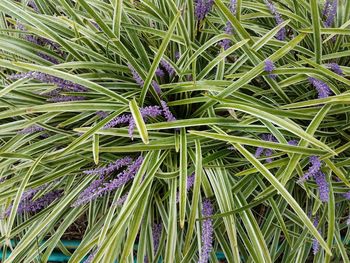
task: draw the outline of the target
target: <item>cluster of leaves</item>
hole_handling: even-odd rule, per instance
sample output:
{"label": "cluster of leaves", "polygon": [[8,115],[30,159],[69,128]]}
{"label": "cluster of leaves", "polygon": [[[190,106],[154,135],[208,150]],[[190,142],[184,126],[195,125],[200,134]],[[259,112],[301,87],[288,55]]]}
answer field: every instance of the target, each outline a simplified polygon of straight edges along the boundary
{"label": "cluster of leaves", "polygon": [[[1,67],[0,112],[0,205],[2,217],[0,223],[2,258],[11,253],[4,262],[47,262],[53,250],[58,249],[70,257],[70,262],[80,262],[89,255],[88,262],[145,262],[197,262],[219,262],[215,252],[221,251],[228,262],[348,262],[349,227],[347,223],[350,185],[349,178],[349,74],[350,1],[284,0],[225,1],[218,0],[0,0],[0,63]],[[73,251],[65,249],[61,242],[69,226],[86,219],[86,228],[79,247]],[[324,176],[322,185],[309,175],[316,171]],[[133,160],[143,161],[140,166],[130,168]],[[308,170],[307,180],[300,180]],[[83,195],[90,202],[80,202]],[[332,70],[329,64],[341,66]],[[257,149],[266,154],[254,154]],[[121,171],[121,165],[130,167]],[[123,181],[114,181],[123,175]],[[125,163],[116,163],[121,158]]]}

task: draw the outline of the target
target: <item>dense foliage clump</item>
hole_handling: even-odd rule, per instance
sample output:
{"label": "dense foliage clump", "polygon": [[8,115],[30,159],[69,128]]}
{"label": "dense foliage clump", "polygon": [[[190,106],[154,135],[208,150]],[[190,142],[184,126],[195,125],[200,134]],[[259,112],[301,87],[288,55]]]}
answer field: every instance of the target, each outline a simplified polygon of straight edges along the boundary
{"label": "dense foliage clump", "polygon": [[[349,262],[350,136],[349,130],[350,94],[349,42],[350,0],[279,0],[114,0],[1,0],[0,67],[2,84],[0,91],[0,236],[2,262],[50,262],[53,250],[75,262],[237,262]],[[65,247],[65,239],[81,238],[76,248]]]}

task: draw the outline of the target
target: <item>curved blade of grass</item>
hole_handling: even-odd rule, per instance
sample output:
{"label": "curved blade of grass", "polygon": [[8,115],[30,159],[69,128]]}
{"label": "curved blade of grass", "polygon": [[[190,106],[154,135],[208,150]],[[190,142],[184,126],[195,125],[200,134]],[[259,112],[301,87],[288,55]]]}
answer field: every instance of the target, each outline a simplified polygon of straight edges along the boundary
{"label": "curved blade of grass", "polygon": [[225,135],[214,133],[213,133],[198,131],[189,130],[189,133],[200,136],[217,140],[234,143],[239,143],[241,144],[254,146],[279,150],[286,152],[304,154],[311,155],[315,155],[324,154],[325,152],[324,150],[312,149],[306,147],[294,146],[288,144],[284,144],[272,142],[263,141],[259,140],[236,136]]}
{"label": "curved blade of grass", "polygon": [[321,63],[322,49],[321,33],[320,28],[320,23],[321,19],[319,13],[318,1],[316,0],[310,0],[311,15],[312,17],[313,32],[315,55],[316,63],[319,64]]}
{"label": "curved blade of grass", "polygon": [[180,228],[184,228],[185,219],[185,215],[186,203],[187,195],[186,191],[187,187],[187,147],[187,140],[185,127],[180,130],[180,165],[179,170],[180,168],[179,185],[179,210],[180,224]]}
{"label": "curved blade of grass", "polygon": [[272,114],[258,110],[255,108],[249,106],[237,104],[222,104],[216,108],[222,109],[223,107],[224,109],[231,108],[242,111],[257,117],[260,118],[264,119],[273,123],[281,127],[302,138],[312,144],[321,148],[325,149],[331,153],[336,154],[332,149],[309,134],[304,131],[299,127],[295,125],[288,121],[278,117]]}
{"label": "curved blade of grass", "polygon": [[135,99],[131,100],[129,105],[131,112],[132,115],[142,140],[144,144],[148,144],[149,143],[148,132],[145,123]]}
{"label": "curved blade of grass", "polygon": [[42,156],[37,159],[33,164],[24,177],[19,187],[18,188],[15,198],[13,202],[10,214],[7,222],[7,226],[6,237],[9,238],[11,234],[11,232],[14,222],[17,212],[18,207],[21,200],[21,198],[28,182],[30,178],[44,156],[43,154]]}
{"label": "curved blade of grass", "polygon": [[144,84],[142,88],[139,100],[140,105],[142,106],[144,102],[147,92],[155,73],[158,66],[170,41],[180,16],[180,12],[178,12],[170,25],[168,31],[161,44],[157,53],[154,58],[153,62],[145,80]]}
{"label": "curved blade of grass", "polygon": [[277,179],[271,174],[269,170],[267,170],[265,166],[258,161],[252,154],[239,144],[234,144],[235,148],[254,166],[258,169],[258,170],[271,184],[281,195],[286,201],[293,209],[301,220],[309,230],[314,237],[318,240],[321,246],[325,249],[326,253],[332,255],[332,253],[326,242],[325,242],[320,234],[303,210],[296,201],[291,195]]}

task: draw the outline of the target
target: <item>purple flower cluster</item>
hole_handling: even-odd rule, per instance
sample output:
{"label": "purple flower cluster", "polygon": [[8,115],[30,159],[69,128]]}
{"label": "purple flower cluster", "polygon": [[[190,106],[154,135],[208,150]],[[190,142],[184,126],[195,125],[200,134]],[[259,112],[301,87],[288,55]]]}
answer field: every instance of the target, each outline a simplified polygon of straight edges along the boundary
{"label": "purple flower cluster", "polygon": [[158,67],[156,70],[155,75],[156,73],[156,76],[160,77],[164,77],[165,73],[164,72],[161,68]]}
{"label": "purple flower cluster", "polygon": [[114,162],[111,163],[104,167],[95,169],[89,170],[84,171],[83,173],[90,175],[98,175],[103,176],[108,175],[118,170],[124,166],[127,166],[131,164],[132,160],[132,158],[130,157],[126,157],[119,159]]}
{"label": "purple flower cluster", "polygon": [[343,71],[337,63],[329,63],[328,65],[327,63],[327,67],[329,67],[332,71],[341,76],[345,75],[343,73]]}
{"label": "purple flower cluster", "polygon": [[[63,192],[62,190],[53,190],[36,199],[33,199],[36,194],[40,191],[46,188],[47,184],[46,184],[42,186],[34,189],[29,189],[25,191],[22,195],[20,202],[17,209],[17,214],[22,214],[26,212],[28,213],[30,212],[34,213],[39,211],[47,207],[48,206],[57,199],[60,198]],[[7,210],[6,210],[2,216],[3,217],[8,217],[11,212],[12,206],[11,204]]]}
{"label": "purple flower cluster", "polygon": [[330,94],[331,96],[332,92],[328,85],[324,82],[320,80],[310,77],[308,79],[311,84],[315,87],[318,93],[318,98],[327,98]]}
{"label": "purple flower cluster", "polygon": [[177,120],[176,119],[169,109],[169,108],[166,102],[162,100],[161,99],[161,104],[163,112],[164,117],[165,117],[168,122],[173,121]]}
{"label": "purple flower cluster", "polygon": [[85,92],[88,90],[84,86],[77,84],[67,80],[44,73],[31,71],[31,72],[15,74],[9,76],[8,78],[10,79],[31,78],[39,81],[45,83],[56,85],[58,88],[54,89],[54,90],[47,93],[41,95],[49,96],[48,101],[53,102],[59,102],[70,101],[83,100],[86,98],[82,96],[66,96],[60,95],[60,92],[65,91],[81,92]]}
{"label": "purple flower cluster", "polygon": [[[44,47],[48,47],[54,51],[54,52],[63,57],[65,56],[65,54],[61,49],[60,51],[60,46],[56,43],[48,39],[41,37],[28,34],[26,34],[24,38],[27,41],[40,46]],[[58,60],[48,55],[38,52],[37,54],[44,59],[54,64],[58,64],[59,62]],[[30,6],[37,12],[39,11],[37,7],[33,1],[31,1],[27,4]],[[17,23],[17,28],[22,31],[26,31],[26,29],[24,25],[20,23]]]}
{"label": "purple flower cluster", "polygon": [[87,171],[84,173],[91,174],[100,174],[100,177],[92,182],[79,196],[77,200],[73,203],[73,207],[79,206],[87,203],[103,195],[116,189],[132,180],[138,171],[143,161],[143,157],[141,155],[125,169],[117,175],[117,177],[106,182],[105,179],[105,175],[111,173],[124,166],[128,165],[128,157],[119,160],[104,168],[93,170]]}
{"label": "purple flower cluster", "polygon": [[[283,18],[281,16],[278,12],[276,8],[270,0],[264,0],[265,3],[269,9],[272,14],[274,15],[275,19],[275,20],[278,25],[284,22]],[[285,27],[284,27],[280,29],[276,36],[277,39],[281,41],[284,41],[286,37],[286,31]]]}
{"label": "purple flower cluster", "polygon": [[315,181],[318,186],[321,201],[324,202],[328,202],[329,198],[329,189],[328,182],[327,182],[325,174],[321,171],[321,164],[322,166],[320,159],[316,156],[312,156],[311,155],[310,160],[311,165],[308,170],[298,181],[300,183],[304,183],[304,182],[312,177],[314,177]]}
{"label": "purple flower cluster", "polygon": [[[226,50],[230,47],[231,41],[230,39],[225,39],[220,42],[220,46],[225,50]],[[225,33],[231,35],[233,33],[233,29],[232,25],[228,20],[225,27]],[[237,0],[231,0],[230,3],[230,10],[233,15],[237,14],[236,13],[236,5]]]}
{"label": "purple flower cluster", "polygon": [[337,8],[338,0],[333,0],[332,4],[330,0],[326,0],[323,11],[322,16],[327,20],[324,22],[324,26],[328,28],[331,27],[334,22],[336,14],[337,14]]}
{"label": "purple flower cluster", "polygon": [[104,184],[105,186],[106,191],[110,191],[109,192],[114,190],[125,184],[134,178],[134,177],[138,171],[143,161],[143,157],[141,156],[140,156],[125,170],[116,178],[112,180],[111,180],[107,183]]}
{"label": "purple flower cluster", "polygon": [[[264,152],[265,157],[270,157],[273,153],[273,150],[271,149],[266,149],[262,147],[258,147],[256,150],[255,155],[256,158],[259,158]],[[271,134],[263,134],[262,137],[263,140],[273,142],[278,142],[276,138]],[[272,158],[267,158],[266,161],[266,162],[270,163],[272,162]]]}
{"label": "purple flower cluster", "polygon": [[96,114],[98,116],[102,119],[106,118],[109,114],[108,112],[101,111],[97,111]]}
{"label": "purple flower cluster", "polygon": [[42,126],[36,125],[32,125],[32,126],[25,128],[19,131],[18,134],[32,134],[36,132],[44,131],[44,128],[40,127]]}
{"label": "purple flower cluster", "polygon": [[308,170],[298,181],[298,183],[303,183],[307,180],[316,175],[319,170],[320,172],[321,167],[321,163],[320,159],[316,156],[311,156],[309,159],[311,165]]}
{"label": "purple flower cluster", "polygon": [[[141,115],[144,119],[144,120],[150,117],[154,118],[162,115],[168,120],[166,121],[171,121],[176,120],[172,113],[170,111],[167,105],[164,101],[161,101],[161,103],[162,107],[156,106],[147,106],[143,108],[140,108],[140,111]],[[120,124],[128,124],[129,126],[128,130],[129,136],[131,139],[133,136],[133,132],[135,128],[136,125],[134,120],[131,114],[125,114],[123,115],[115,118],[108,123],[104,126],[105,129],[114,127]]]}
{"label": "purple flower cluster", "polygon": [[160,62],[160,64],[169,75],[169,76],[173,76],[175,74],[175,70],[171,64],[166,61],[167,60],[162,59]]}
{"label": "purple flower cluster", "polygon": [[275,66],[274,64],[271,60],[267,59],[265,62],[265,65],[264,69],[268,74],[269,72],[269,77],[275,79],[276,77],[276,75],[271,73],[275,70]]}
{"label": "purple flower cluster", "polygon": [[161,94],[161,89],[158,83],[154,80],[152,81],[152,85],[158,95]]}
{"label": "purple flower cluster", "polygon": [[137,72],[131,65],[132,64],[128,64],[128,68],[129,68],[133,76],[133,78],[139,86],[143,87],[144,83],[143,79],[141,77]]}
{"label": "purple flower cluster", "polygon": [[[148,106],[140,109],[141,116],[145,119],[149,117],[153,117],[154,118],[158,116],[162,115],[162,111],[159,106]],[[131,116],[129,123],[129,127],[128,131],[130,139],[131,138],[133,138],[133,134],[136,124],[133,118]]]}
{"label": "purple flower cluster", "polygon": [[328,202],[329,200],[329,189],[328,182],[327,182],[325,174],[321,171],[317,172],[314,177],[315,181],[318,186],[319,191],[320,199],[322,202]]}
{"label": "purple flower cluster", "polygon": [[[199,263],[206,263],[208,262],[210,253],[213,247],[213,226],[212,219],[209,218],[202,221],[202,249],[201,251]],[[202,204],[202,217],[208,217],[213,215],[213,207],[210,201],[211,200],[205,199]]]}
{"label": "purple flower cluster", "polygon": [[[320,247],[319,244],[319,243],[316,238],[313,238],[312,246],[313,252],[314,255],[318,253],[316,252],[318,252]],[[319,223],[317,215],[314,219],[313,223],[316,228],[317,228]],[[319,233],[321,233],[320,231],[319,229]]]}
{"label": "purple flower cluster", "polygon": [[211,10],[214,2],[214,0],[195,0],[195,15],[198,21],[200,21],[204,19]]}
{"label": "purple flower cluster", "polygon": [[162,232],[162,224],[158,224],[154,223],[152,227],[152,235],[154,248],[154,252],[156,252],[158,249],[161,236]]}
{"label": "purple flower cluster", "polygon": [[125,202],[128,196],[129,192],[127,192],[127,193],[120,197],[119,199],[115,201],[113,205],[120,206],[122,206]]}
{"label": "purple flower cluster", "polygon": [[59,95],[61,96],[55,96],[47,99],[48,102],[60,102],[77,101],[83,100],[87,99],[83,96],[65,96]]}

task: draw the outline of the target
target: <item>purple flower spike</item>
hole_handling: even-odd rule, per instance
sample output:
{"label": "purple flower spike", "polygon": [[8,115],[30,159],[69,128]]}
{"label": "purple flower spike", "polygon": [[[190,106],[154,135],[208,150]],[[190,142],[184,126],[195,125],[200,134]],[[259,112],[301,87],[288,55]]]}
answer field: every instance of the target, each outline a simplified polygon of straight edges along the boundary
{"label": "purple flower spike", "polygon": [[157,68],[155,73],[156,75],[156,76],[160,77],[164,77],[165,74],[163,70],[159,68]]}
{"label": "purple flower spike", "polygon": [[[210,253],[213,247],[213,228],[212,219],[208,218],[210,219],[207,219],[203,220],[202,225],[202,249],[201,251],[199,263],[206,263],[208,262]],[[213,215],[213,207],[210,201],[211,200],[206,199],[203,201],[202,208],[202,217],[208,217]]]}
{"label": "purple flower spike", "polygon": [[200,21],[204,19],[211,10],[214,2],[214,0],[195,0],[195,15],[198,21]]}
{"label": "purple flower spike", "polygon": [[[225,50],[226,50],[230,47],[231,43],[231,40],[229,39],[225,39],[223,40],[218,44]],[[229,21],[226,23],[225,30],[224,30],[226,34],[231,35],[233,33],[233,29],[231,24]]]}
{"label": "purple flower spike", "polygon": [[[275,20],[278,25],[284,22],[283,18],[281,16],[278,12],[273,3],[268,0],[264,0],[265,3],[269,9],[272,14],[274,15],[275,19]],[[284,27],[280,29],[276,36],[277,39],[281,41],[284,41],[286,37],[286,31],[285,27]]]}
{"label": "purple flower spike", "polygon": [[104,184],[105,190],[109,192],[114,190],[125,184],[134,178],[139,169],[140,168],[143,161],[143,157],[141,156],[137,158],[135,162],[130,165],[127,169],[122,172],[118,178],[112,180],[107,183]]}
{"label": "purple flower spike", "polygon": [[163,59],[160,62],[161,66],[167,71],[170,76],[174,75],[175,74],[175,70],[172,66],[172,65],[168,63],[168,62]]}
{"label": "purple flower spike", "polygon": [[298,181],[299,183],[303,183],[304,182],[310,178],[315,176],[320,170],[321,166],[321,162],[319,158],[316,156],[311,156],[310,159],[311,166],[309,167],[308,172],[303,175]]}
{"label": "purple flower spike", "polygon": [[127,166],[131,164],[132,160],[130,157],[125,157],[120,159],[119,159],[114,162],[109,164],[105,167],[95,169],[91,170],[84,171],[83,173],[90,175],[96,174],[97,175],[104,176],[112,173],[115,171],[116,171],[124,166]]}
{"label": "purple flower spike", "polygon": [[38,56],[39,56],[44,59],[54,64],[59,64],[59,61],[55,58],[40,52],[39,51]]}
{"label": "purple flower spike", "polygon": [[76,101],[84,100],[87,99],[83,96],[57,96],[47,99],[48,102],[55,102],[55,103],[59,102],[63,102]]}
{"label": "purple flower spike", "polygon": [[288,141],[289,146],[290,145],[297,146],[298,145],[298,141],[296,140],[292,140]]}
{"label": "purple flower spike", "polygon": [[165,117],[168,122],[173,121],[177,120],[176,119],[170,111],[168,106],[167,105],[165,101],[161,100],[161,104],[163,112],[163,113]]}
{"label": "purple flower spike", "polygon": [[95,180],[80,194],[78,198],[72,205],[72,207],[76,207],[87,203],[92,200],[97,198],[98,196],[102,195],[102,184],[104,180],[104,178],[102,175],[101,177]]}
{"label": "purple flower spike", "polygon": [[344,194],[343,193],[343,197],[349,200],[350,200],[350,191]]}
{"label": "purple flower spike", "polygon": [[132,119],[131,114],[127,114],[125,115],[119,116],[115,118],[105,125],[104,128],[105,129],[114,127],[120,124],[124,124],[129,123],[131,119]]}
{"label": "purple flower spike", "polygon": [[259,147],[256,149],[255,156],[256,158],[260,158],[260,157],[263,153],[264,152],[264,148],[263,147]]}
{"label": "purple flower spike", "polygon": [[175,54],[175,59],[178,60],[179,60],[179,59],[181,55],[179,51],[176,51]]}
{"label": "purple flower spike", "polygon": [[[271,149],[266,149],[262,147],[258,147],[256,150],[255,155],[256,158],[260,158],[263,153],[266,157],[270,157],[273,153],[273,150]],[[278,142],[276,138],[271,134],[263,134],[262,137],[263,140],[273,142]],[[272,158],[268,158],[265,160],[269,163],[273,162],[272,161]]]}
{"label": "purple flower spike", "polygon": [[117,200],[115,202],[113,205],[120,206],[122,206],[125,202],[128,196],[129,192],[128,192],[122,196]]}
{"label": "purple flower spike", "polygon": [[331,64],[327,64],[327,68],[328,66],[332,71],[341,76],[345,75],[343,73],[343,71],[337,63],[329,63]]}
{"label": "purple flower spike", "polygon": [[108,112],[101,111],[97,111],[96,114],[98,116],[102,119],[106,118],[109,114]]}
{"label": "purple flower spike", "polygon": [[325,83],[317,79],[310,77],[308,79],[311,84],[315,87],[318,93],[318,98],[327,98],[330,94],[331,96],[332,92],[328,85]]}
{"label": "purple flower spike", "polygon": [[[231,43],[231,40],[229,39],[225,39],[220,42],[220,46],[225,50],[226,50],[230,47]],[[233,34],[233,29],[232,25],[228,20],[225,26],[225,33],[230,35]],[[233,15],[236,15],[236,5],[237,0],[231,0],[230,5],[230,10]]]}
{"label": "purple flower spike", "polygon": [[326,19],[325,23],[324,21],[324,26],[328,28],[331,27],[334,22],[337,12],[337,6],[338,2],[337,0],[333,0],[333,2],[331,5],[330,1],[326,1],[325,6],[323,13]]}
{"label": "purple flower spike", "polygon": [[323,202],[328,202],[329,200],[329,189],[328,182],[327,182],[325,174],[320,171],[318,171],[314,177],[315,177],[316,184],[318,185],[319,190],[320,200]]}
{"label": "purple flower spike", "polygon": [[[319,243],[316,238],[313,238],[312,246],[313,250],[313,251],[314,256],[319,250]],[[316,228],[317,228],[319,223],[318,220],[317,215],[314,219],[313,223]],[[319,229],[319,233],[321,233],[320,231]]]}
{"label": "purple flower spike", "polygon": [[33,125],[31,126],[26,128],[18,132],[18,134],[32,134],[36,132],[44,131],[44,128],[41,127],[37,125]]}
{"label": "purple flower spike", "polygon": [[[104,183],[106,177],[102,175],[97,179],[92,182],[89,187],[84,190],[79,196],[77,200],[73,203],[73,207],[79,206],[87,203],[103,195],[107,192],[112,191],[132,180],[138,171],[143,161],[143,157],[140,156],[123,171],[118,175],[118,177],[109,181]],[[121,159],[107,167],[97,171],[98,174],[107,174],[114,171],[115,168],[125,166],[125,159]],[[87,172],[90,174],[90,171]]]}
{"label": "purple flower spike", "polygon": [[[62,195],[63,191],[61,190],[55,190],[51,191],[40,197],[34,200],[33,199],[36,194],[47,187],[47,184],[41,186],[34,189],[29,189],[24,192],[21,197],[20,202],[17,209],[17,214],[22,214],[26,212],[28,213],[30,212],[34,213],[39,211],[47,207],[48,206]],[[6,211],[0,216],[2,217],[7,217],[11,214],[12,205],[10,205]]]}
{"label": "purple flower spike", "polygon": [[271,60],[267,59],[265,62],[265,66],[264,70],[268,73],[269,73],[269,77],[275,79],[276,77],[276,75],[271,73],[275,70],[275,66],[274,64]]}
{"label": "purple flower spike", "polygon": [[132,64],[128,64],[128,68],[129,68],[132,74],[134,79],[139,86],[143,87],[144,83],[143,79],[141,77],[131,65]]}
{"label": "purple flower spike", "polygon": [[152,86],[153,86],[158,95],[161,94],[161,89],[159,85],[156,81],[153,80],[152,82]]}
{"label": "purple flower spike", "polygon": [[55,85],[64,91],[85,92],[87,91],[87,88],[69,81],[56,77],[50,75],[45,73],[37,72],[32,72],[23,73],[11,75],[7,78],[9,79],[13,79],[30,78],[37,80],[41,82]]}
{"label": "purple flower spike", "polygon": [[153,224],[152,229],[152,235],[154,248],[154,252],[156,253],[158,249],[161,236],[162,232],[162,224]]}

